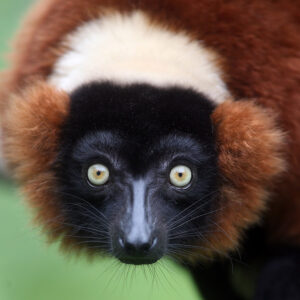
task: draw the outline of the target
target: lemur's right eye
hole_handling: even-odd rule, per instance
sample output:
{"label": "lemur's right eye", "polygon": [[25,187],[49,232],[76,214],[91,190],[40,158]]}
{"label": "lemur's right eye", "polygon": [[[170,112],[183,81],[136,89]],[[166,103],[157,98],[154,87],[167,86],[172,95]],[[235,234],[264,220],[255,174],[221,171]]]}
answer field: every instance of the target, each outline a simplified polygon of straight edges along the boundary
{"label": "lemur's right eye", "polygon": [[108,182],[109,176],[109,171],[107,167],[101,164],[95,164],[93,165],[92,165],[88,168],[87,175],[89,182],[93,185],[98,186],[103,185]]}
{"label": "lemur's right eye", "polygon": [[185,187],[191,182],[192,178],[192,172],[190,168],[184,165],[178,165],[171,170],[170,175],[170,181],[174,186],[183,188],[184,187]]}

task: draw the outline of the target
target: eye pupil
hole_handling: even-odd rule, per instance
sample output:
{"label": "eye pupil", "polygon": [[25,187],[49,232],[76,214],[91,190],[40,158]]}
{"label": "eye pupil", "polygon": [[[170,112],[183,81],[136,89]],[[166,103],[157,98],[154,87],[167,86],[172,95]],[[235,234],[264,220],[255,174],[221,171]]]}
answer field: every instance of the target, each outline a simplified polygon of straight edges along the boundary
{"label": "eye pupil", "polygon": [[99,164],[93,164],[95,165],[91,165],[87,171],[87,175],[89,183],[90,183],[93,185],[99,186],[104,184],[108,181],[109,177],[109,170],[105,165]]}
{"label": "eye pupil", "polygon": [[170,182],[175,186],[180,187],[184,187],[188,185],[191,182],[192,178],[192,172],[190,168],[184,165],[178,165],[171,170],[170,175]]}

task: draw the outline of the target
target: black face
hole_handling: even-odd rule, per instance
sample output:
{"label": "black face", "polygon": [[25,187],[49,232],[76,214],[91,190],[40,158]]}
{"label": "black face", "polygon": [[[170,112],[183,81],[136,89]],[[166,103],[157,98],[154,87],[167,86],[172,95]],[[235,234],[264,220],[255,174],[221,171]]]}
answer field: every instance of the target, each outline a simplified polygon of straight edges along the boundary
{"label": "black face", "polygon": [[214,107],[206,98],[192,91],[173,87],[168,89],[156,88],[146,85],[132,85],[123,87],[107,83],[83,86],[71,95],[71,108],[69,118],[65,124],[62,132],[59,158],[56,171],[59,180],[62,212],[72,235],[82,244],[87,247],[110,253],[126,264],[147,264],[154,263],[164,255],[186,254],[204,236],[210,225],[210,217],[216,205],[214,199],[216,195],[218,178],[217,163],[213,130],[210,116]]}

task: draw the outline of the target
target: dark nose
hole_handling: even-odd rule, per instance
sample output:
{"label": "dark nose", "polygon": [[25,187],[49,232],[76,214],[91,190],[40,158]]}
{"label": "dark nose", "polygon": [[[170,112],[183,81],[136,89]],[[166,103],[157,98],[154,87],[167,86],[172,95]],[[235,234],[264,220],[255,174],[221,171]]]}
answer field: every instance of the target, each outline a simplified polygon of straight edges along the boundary
{"label": "dark nose", "polygon": [[158,236],[151,237],[146,241],[142,241],[138,240],[130,241],[123,236],[119,236],[115,244],[115,248],[117,248],[116,255],[122,263],[138,265],[145,264],[153,264],[162,257],[163,253],[163,246]]}
{"label": "dark nose", "polygon": [[120,238],[120,242],[121,246],[124,250],[124,251],[130,255],[139,256],[143,256],[149,254],[150,251],[152,247],[154,247],[157,241],[157,238],[144,242],[140,242],[138,241],[134,242],[124,241],[124,239]]}

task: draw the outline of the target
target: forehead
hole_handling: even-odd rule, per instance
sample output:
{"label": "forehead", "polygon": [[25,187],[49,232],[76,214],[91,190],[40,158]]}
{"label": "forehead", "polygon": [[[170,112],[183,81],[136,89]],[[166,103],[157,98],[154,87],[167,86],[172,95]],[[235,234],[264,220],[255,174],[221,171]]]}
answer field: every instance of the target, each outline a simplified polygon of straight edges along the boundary
{"label": "forehead", "polygon": [[[213,140],[213,130],[210,116],[215,106],[205,97],[191,90],[176,87],[162,88],[158,88],[143,84],[139,84],[122,86],[106,82],[104,83],[95,83],[83,86],[70,95],[71,100],[70,113],[63,127],[61,142],[75,145],[80,140],[90,134],[97,132],[112,132],[130,143],[134,143],[145,146],[157,143],[161,138],[176,134],[180,136],[184,135],[189,136],[200,142],[211,143]],[[109,139],[109,135],[104,138]],[[177,142],[173,139],[173,144]]]}
{"label": "forehead", "polygon": [[73,158],[78,161],[86,161],[89,157],[94,155],[96,157],[103,154],[111,156],[116,155],[127,159],[131,157],[134,163],[141,158],[145,159],[157,156],[163,156],[167,157],[189,154],[196,157],[196,156],[204,153],[205,151],[204,147],[193,138],[187,135],[171,134],[157,138],[150,143],[141,143],[138,139],[122,136],[118,133],[113,131],[96,131],[85,136],[76,143],[73,152]]}
{"label": "forehead", "polygon": [[100,160],[105,163],[109,163],[116,170],[125,169],[134,176],[145,176],[148,172],[159,169],[165,170],[172,164],[187,163],[196,167],[201,166],[209,161],[212,162],[215,154],[213,145],[201,144],[193,138],[187,135],[171,134],[167,136],[163,136],[159,138],[151,143],[141,143],[136,139],[129,139],[121,136],[117,133],[112,131],[98,131],[87,135],[81,139],[79,141],[70,152],[66,152],[71,160],[71,164],[75,163],[81,166],[94,164]]}

